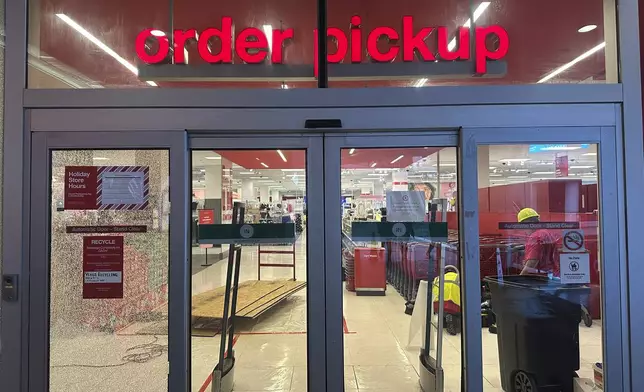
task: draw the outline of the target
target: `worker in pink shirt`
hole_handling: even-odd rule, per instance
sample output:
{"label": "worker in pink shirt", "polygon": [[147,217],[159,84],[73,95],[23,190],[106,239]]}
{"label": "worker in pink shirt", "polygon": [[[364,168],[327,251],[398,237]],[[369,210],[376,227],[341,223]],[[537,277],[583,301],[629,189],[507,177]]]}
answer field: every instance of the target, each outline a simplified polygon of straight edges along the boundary
{"label": "worker in pink shirt", "polygon": [[[520,275],[537,275],[553,277],[560,277],[559,260],[559,249],[561,245],[561,236],[558,231],[545,229],[535,229],[529,236],[525,245],[525,251],[522,271]],[[533,208],[524,208],[518,213],[517,218],[518,222],[523,223],[540,223],[540,216]]]}

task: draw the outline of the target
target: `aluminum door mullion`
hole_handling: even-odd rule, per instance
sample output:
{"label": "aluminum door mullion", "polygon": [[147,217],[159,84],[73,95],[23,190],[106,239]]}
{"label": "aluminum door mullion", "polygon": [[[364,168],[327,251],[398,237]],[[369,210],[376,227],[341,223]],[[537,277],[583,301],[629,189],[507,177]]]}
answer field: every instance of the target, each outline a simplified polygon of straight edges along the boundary
{"label": "aluminum door mullion", "polygon": [[483,390],[481,316],[480,300],[481,296],[480,279],[478,188],[478,147],[476,137],[477,131],[463,129],[460,134],[458,157],[458,174],[459,178],[458,187],[459,191],[457,195],[459,199],[458,213],[459,223],[459,250],[462,272],[461,286],[462,296],[463,328],[462,341],[463,380],[464,392],[478,392]]}
{"label": "aluminum door mullion", "polygon": [[325,224],[324,189],[323,139],[316,137],[305,140],[308,144],[308,149],[306,155],[306,173],[307,243],[307,347],[308,391],[315,392],[322,392],[333,389],[327,388],[326,371],[327,366],[326,337],[325,331],[326,327],[325,280],[325,251],[324,230]]}
{"label": "aluminum door mullion", "polygon": [[340,200],[341,190],[341,150],[343,143],[342,138],[325,138],[324,145],[324,178],[325,244],[326,330],[326,349],[327,353],[326,364],[327,391],[344,391],[344,362],[343,299],[341,249],[341,204]]}
{"label": "aluminum door mullion", "polygon": [[626,285],[620,283],[626,280],[626,263],[620,257],[620,242],[619,233],[622,232],[619,211],[619,191],[617,179],[616,140],[615,128],[601,128],[601,142],[598,147],[599,185],[600,242],[601,304],[602,341],[605,387],[607,391],[625,391],[623,350],[628,350],[628,345],[622,346],[622,325],[628,322],[623,310],[627,300]]}

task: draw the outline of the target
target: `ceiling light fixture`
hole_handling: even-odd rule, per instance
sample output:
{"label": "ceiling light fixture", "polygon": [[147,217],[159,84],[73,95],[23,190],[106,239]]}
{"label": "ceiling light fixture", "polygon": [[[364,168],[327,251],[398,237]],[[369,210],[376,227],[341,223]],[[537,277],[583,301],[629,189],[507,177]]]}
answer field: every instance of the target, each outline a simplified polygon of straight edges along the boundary
{"label": "ceiling light fixture", "polygon": [[[56,16],[105,52],[134,74],[138,76],[138,69],[131,63],[126,60],[104,43],[68,16],[59,12]],[[153,30],[151,34],[162,34],[156,36],[165,36],[165,33],[159,30]],[[151,86],[157,86],[156,82],[150,81],[145,82]]]}
{"label": "ceiling light fixture", "polygon": [[109,160],[109,158],[103,157],[93,157],[93,160],[98,160],[102,161]]}
{"label": "ceiling light fixture", "polygon": [[583,154],[585,156],[597,156],[597,153],[595,152],[592,152]]}
{"label": "ceiling light fixture", "polygon": [[288,85],[286,83],[282,83],[281,88],[282,89],[289,89]]}
{"label": "ceiling light fixture", "polygon": [[268,51],[270,52],[272,49],[272,25],[266,24],[267,25],[263,25],[263,30],[265,34],[268,44]]}
{"label": "ceiling light fixture", "polygon": [[253,171],[249,171],[247,172],[239,172],[238,174],[242,175],[246,175],[255,174]]}
{"label": "ceiling light fixture", "polygon": [[371,168],[373,168],[378,164],[376,163],[375,162],[371,164]]}
{"label": "ceiling light fixture", "polygon": [[351,155],[355,152],[355,148],[351,148],[353,149],[350,149],[349,154],[350,155]]}
{"label": "ceiling light fixture", "polygon": [[153,36],[160,37],[164,37],[166,35],[163,31],[156,29],[154,30],[152,30],[151,33]]}
{"label": "ceiling light fixture", "polygon": [[[455,163],[440,163],[440,166],[443,167],[454,167],[458,165]],[[437,167],[438,167],[438,164],[435,164],[432,166]]]}
{"label": "ceiling light fixture", "polygon": [[553,171],[537,171],[539,172],[534,172],[531,174],[536,175],[553,175],[556,173]]}
{"label": "ceiling light fixture", "polygon": [[[492,2],[486,1],[485,2],[481,2],[472,15],[475,23],[478,19],[488,7],[491,3]],[[450,42],[448,45],[448,49],[449,51],[453,51],[456,46],[456,37],[454,37]],[[471,27],[472,21],[468,17],[468,19],[463,26],[467,28]]]}
{"label": "ceiling light fixture", "polygon": [[222,158],[218,156],[207,156],[209,157],[204,157],[204,159],[209,160],[219,160]]}
{"label": "ceiling light fixture", "polygon": [[418,79],[415,83],[414,81],[413,87],[419,88],[417,87],[422,87],[428,82],[428,78],[420,78],[422,79]]}
{"label": "ceiling light fixture", "polygon": [[504,159],[501,159],[498,161],[503,162],[525,162],[530,161],[530,159],[520,158],[508,158]]}
{"label": "ceiling light fixture", "polygon": [[289,172],[304,171],[304,169],[280,169],[284,172]]}
{"label": "ceiling light fixture", "polygon": [[597,25],[591,24],[583,26],[577,30],[580,33],[584,33],[592,31],[596,29],[597,27]]}
{"label": "ceiling light fixture", "polygon": [[263,162],[260,162],[260,164],[266,168],[269,168],[269,166]]}
{"label": "ceiling light fixture", "polygon": [[607,43],[603,42],[602,43],[592,48],[586,52],[579,56],[573,60],[556,69],[538,81],[537,83],[542,83],[546,82],[574,66],[576,64],[589,57],[595,53],[605,48],[606,44]]}
{"label": "ceiling light fixture", "polygon": [[405,155],[401,155],[389,163],[393,164],[397,162],[403,158],[404,156]]}
{"label": "ceiling light fixture", "polygon": [[278,149],[277,152],[280,156],[284,162],[287,162],[287,160],[283,153],[282,154],[281,150]]}
{"label": "ceiling light fixture", "polygon": [[388,176],[388,174],[384,173],[369,173],[366,175],[371,176],[377,176],[379,177],[384,176]]}
{"label": "ceiling light fixture", "polygon": [[594,168],[594,166],[592,165],[573,165],[569,167],[572,169],[587,169]]}

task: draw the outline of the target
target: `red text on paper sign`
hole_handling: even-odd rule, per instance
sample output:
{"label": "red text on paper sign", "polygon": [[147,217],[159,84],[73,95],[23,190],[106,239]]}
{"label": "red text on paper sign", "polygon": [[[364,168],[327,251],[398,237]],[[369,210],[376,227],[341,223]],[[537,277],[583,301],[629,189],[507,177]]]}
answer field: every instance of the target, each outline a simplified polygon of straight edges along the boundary
{"label": "red text on paper sign", "polygon": [[[496,25],[475,28],[473,33],[474,45],[470,42],[470,29],[466,27],[459,27],[453,44],[451,40],[448,28],[443,26],[414,29],[413,16],[403,16],[402,21],[402,33],[390,26],[376,27],[367,33],[361,29],[361,16],[352,16],[349,36],[341,29],[334,27],[327,28],[327,36],[335,42],[337,50],[327,56],[329,64],[342,63],[350,50],[350,62],[359,64],[364,60],[363,37],[366,33],[366,52],[372,62],[389,63],[402,56],[402,61],[410,62],[417,58],[422,61],[465,61],[474,58],[476,74],[485,74],[487,70],[487,60],[499,60],[507,55],[509,48],[509,35],[503,27]],[[200,57],[206,62],[213,64],[233,64],[233,51],[244,63],[251,64],[265,63],[269,58],[272,64],[282,64],[284,60],[284,46],[295,38],[294,28],[280,29],[273,29],[270,40],[264,31],[251,27],[242,29],[235,37],[232,17],[222,17],[221,28],[208,28],[198,33],[196,29],[174,30],[173,35],[174,50],[172,56],[175,64],[186,64],[184,49],[187,43],[196,41]],[[156,64],[165,62],[170,52],[170,41],[166,35],[153,34],[154,29],[148,28],[137,34],[135,45],[137,54],[140,60],[148,64]],[[437,37],[438,53],[432,52],[425,41],[433,32]],[[221,42],[221,49],[216,53],[211,48],[211,41],[214,37]],[[155,39],[158,43],[153,54],[147,49],[149,39]],[[495,37],[497,44],[494,50],[489,49],[487,43],[490,37]],[[388,44],[386,50],[382,50],[378,45],[384,38]],[[317,57],[317,30],[315,30],[315,56]],[[314,64],[318,66],[316,57]]]}

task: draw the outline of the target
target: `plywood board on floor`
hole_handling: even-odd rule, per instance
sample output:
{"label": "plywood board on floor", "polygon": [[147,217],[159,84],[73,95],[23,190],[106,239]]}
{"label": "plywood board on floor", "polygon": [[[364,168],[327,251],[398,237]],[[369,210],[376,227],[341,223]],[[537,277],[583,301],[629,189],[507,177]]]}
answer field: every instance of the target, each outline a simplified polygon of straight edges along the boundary
{"label": "plywood board on floor", "polygon": [[[277,280],[273,281],[247,281],[240,284],[238,292],[236,316],[240,318],[255,318],[268,309],[306,286],[306,282],[300,282],[289,280]],[[219,288],[196,295],[192,297],[192,316],[196,317],[219,318],[223,318],[225,287],[219,287]]]}

